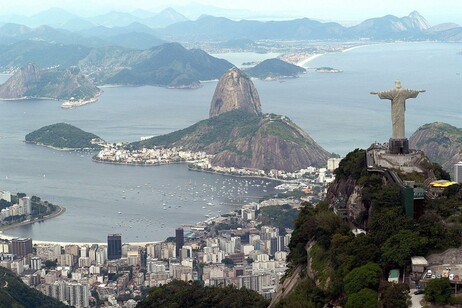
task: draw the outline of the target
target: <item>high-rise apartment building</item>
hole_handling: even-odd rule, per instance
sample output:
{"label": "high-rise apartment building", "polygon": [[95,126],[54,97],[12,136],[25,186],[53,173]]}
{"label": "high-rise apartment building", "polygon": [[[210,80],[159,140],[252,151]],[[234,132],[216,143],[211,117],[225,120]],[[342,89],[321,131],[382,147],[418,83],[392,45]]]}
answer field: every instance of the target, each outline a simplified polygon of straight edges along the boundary
{"label": "high-rise apartment building", "polygon": [[454,181],[460,183],[462,183],[462,161],[461,161],[454,165]]}
{"label": "high-rise apartment building", "polygon": [[184,232],[183,228],[178,228],[175,230],[176,240],[176,256],[178,259],[181,255],[181,250],[184,244]]}
{"label": "high-rise apartment building", "polygon": [[107,239],[108,245],[107,252],[108,260],[120,259],[122,256],[122,245],[121,234],[110,234]]}
{"label": "high-rise apartment building", "polygon": [[15,238],[17,239],[12,239],[11,244],[11,253],[15,254],[19,257],[24,257],[33,252],[33,250],[32,239],[28,238]]}

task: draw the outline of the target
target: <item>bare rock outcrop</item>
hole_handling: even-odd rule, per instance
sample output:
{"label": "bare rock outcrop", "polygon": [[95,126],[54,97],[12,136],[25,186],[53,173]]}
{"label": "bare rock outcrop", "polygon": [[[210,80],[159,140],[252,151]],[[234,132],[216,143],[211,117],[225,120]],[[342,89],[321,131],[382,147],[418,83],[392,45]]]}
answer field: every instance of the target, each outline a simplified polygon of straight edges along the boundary
{"label": "bare rock outcrop", "polygon": [[225,73],[220,79],[215,90],[212,100],[209,115],[210,118],[218,116],[221,114],[238,109],[246,111],[250,113],[261,114],[261,105],[258,93],[253,83],[250,78],[237,68],[232,68]]}
{"label": "bare rock outcrop", "polygon": [[420,127],[409,139],[410,147],[423,151],[431,161],[441,164],[444,169],[449,172],[453,172],[454,164],[462,160],[462,129],[453,126],[446,123],[438,122],[433,122],[435,123],[426,124]]}
{"label": "bare rock outcrop", "polygon": [[84,76],[77,67],[73,67],[64,69],[56,68],[46,69],[42,69],[37,66],[29,63],[28,65],[20,69],[2,85],[0,85],[0,99],[8,99],[12,100],[23,99],[32,99],[43,98],[63,100],[70,100],[88,99],[93,98],[99,95],[101,91],[93,83],[93,82]]}
{"label": "bare rock outcrop", "polygon": [[5,99],[14,99],[23,98],[25,93],[34,88],[36,83],[42,78],[42,74],[40,68],[32,64],[28,64],[27,66],[23,67],[17,72],[4,84],[0,88],[0,98]]}

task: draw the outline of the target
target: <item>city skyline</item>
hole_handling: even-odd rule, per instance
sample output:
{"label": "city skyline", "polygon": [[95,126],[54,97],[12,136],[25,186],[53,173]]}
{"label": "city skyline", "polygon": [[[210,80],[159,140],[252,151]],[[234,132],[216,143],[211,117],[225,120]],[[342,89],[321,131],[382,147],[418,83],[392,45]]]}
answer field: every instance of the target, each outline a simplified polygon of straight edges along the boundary
{"label": "city skyline", "polygon": [[143,0],[114,2],[105,0],[96,2],[82,1],[77,3],[69,0],[60,1],[52,0],[43,0],[32,3],[22,0],[11,2],[0,0],[0,8],[3,16],[12,14],[30,16],[52,8],[61,8],[79,16],[88,17],[103,14],[113,11],[132,12],[138,10],[143,10],[155,13],[169,7],[176,9],[182,14],[191,19],[195,19],[204,14],[217,15],[234,19],[257,19],[266,20],[289,19],[305,17],[313,19],[351,23],[362,21],[369,18],[379,17],[387,15],[404,16],[415,10],[424,16],[433,25],[447,22],[462,23],[462,18],[456,13],[462,9],[462,3],[451,0],[447,0],[436,3],[430,2],[414,1],[399,2],[395,0],[386,2],[371,3],[363,0],[353,2],[336,0],[324,1],[312,1],[306,2],[291,0],[283,2],[271,0],[265,1],[263,6],[262,1],[246,2],[240,0],[231,2],[203,0],[188,1],[180,0],[166,1],[162,0],[155,3]]}

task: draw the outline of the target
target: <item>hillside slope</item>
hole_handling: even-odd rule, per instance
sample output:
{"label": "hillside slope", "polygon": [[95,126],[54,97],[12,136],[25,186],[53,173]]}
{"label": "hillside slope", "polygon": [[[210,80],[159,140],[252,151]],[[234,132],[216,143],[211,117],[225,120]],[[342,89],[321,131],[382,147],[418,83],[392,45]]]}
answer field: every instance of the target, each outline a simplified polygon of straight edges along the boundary
{"label": "hillside slope", "polygon": [[275,169],[291,172],[310,166],[325,166],[330,154],[316,143],[313,139],[287,117],[270,114],[260,115],[252,114],[242,110],[234,110],[206,120],[201,121],[187,128],[165,135],[156,137],[140,142],[132,143],[130,147],[135,148],[160,146],[171,147],[182,147],[195,151],[205,151],[210,154],[216,155],[211,162],[214,165],[226,167],[253,168],[266,170]]}
{"label": "hillside slope", "polygon": [[427,156],[433,161],[441,164],[444,169],[449,172],[453,172],[454,164],[462,160],[462,129],[453,126],[446,123],[438,122],[422,125],[417,131],[413,133],[409,140],[412,148],[424,151]]}

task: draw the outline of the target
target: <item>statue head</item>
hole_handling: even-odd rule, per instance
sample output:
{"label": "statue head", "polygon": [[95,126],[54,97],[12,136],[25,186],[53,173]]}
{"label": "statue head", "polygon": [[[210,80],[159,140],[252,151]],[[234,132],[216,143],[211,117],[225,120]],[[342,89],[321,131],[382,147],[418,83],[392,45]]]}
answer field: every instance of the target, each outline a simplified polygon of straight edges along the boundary
{"label": "statue head", "polygon": [[395,87],[399,89],[400,87],[401,89],[401,84],[400,80],[395,80]]}

